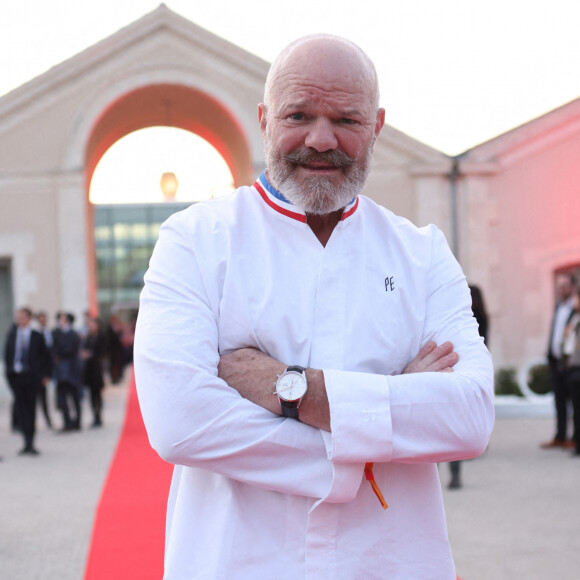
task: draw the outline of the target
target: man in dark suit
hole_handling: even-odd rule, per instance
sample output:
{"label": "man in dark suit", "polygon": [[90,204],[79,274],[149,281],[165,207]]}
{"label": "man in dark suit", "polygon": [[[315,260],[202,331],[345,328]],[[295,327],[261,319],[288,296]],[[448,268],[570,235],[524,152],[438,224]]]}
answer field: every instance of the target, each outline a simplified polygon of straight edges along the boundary
{"label": "man in dark suit", "polygon": [[81,430],[81,396],[82,385],[80,352],[81,344],[80,335],[72,328],[75,318],[73,314],[61,312],[58,318],[58,326],[53,333],[53,352],[55,367],[55,377],[57,384],[57,403],[63,417],[63,432]]}
{"label": "man in dark suit", "polygon": [[548,360],[550,375],[550,380],[554,396],[556,415],[556,433],[553,439],[540,445],[543,449],[558,448],[573,448],[575,445],[574,441],[567,438],[568,424],[568,404],[571,399],[566,378],[564,367],[562,363],[562,347],[564,330],[573,312],[573,296],[576,290],[576,281],[570,273],[561,273],[556,276],[555,283],[555,289],[557,302],[552,322],[548,350]]}
{"label": "man in dark suit", "polygon": [[42,334],[31,328],[32,312],[29,308],[20,308],[16,315],[16,322],[9,331],[5,347],[5,367],[7,380],[14,396],[15,408],[20,429],[24,437],[24,447],[19,453],[25,455],[35,455],[39,453],[34,446],[34,441],[36,422],[36,404],[37,394],[40,388],[50,380],[51,361],[50,354]]}

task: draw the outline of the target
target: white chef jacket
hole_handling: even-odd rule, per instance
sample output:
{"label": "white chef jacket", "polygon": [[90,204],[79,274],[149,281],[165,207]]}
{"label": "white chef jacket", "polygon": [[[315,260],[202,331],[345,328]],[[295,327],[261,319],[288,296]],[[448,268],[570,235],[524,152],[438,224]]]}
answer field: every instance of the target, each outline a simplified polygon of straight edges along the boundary
{"label": "white chef jacket", "polygon": [[[163,226],[145,278],[135,340],[135,370],[139,399],[151,443],[164,459],[176,465],[168,505],[165,566],[165,579],[323,580],[328,579],[455,579],[446,527],[436,462],[472,458],[485,450],[494,420],[491,360],[470,309],[470,293],[461,270],[439,230],[432,226],[419,229],[363,196],[355,197],[324,248],[306,223],[305,216],[270,185],[263,174],[252,187],[242,187],[230,195],[193,206],[169,218]],[[331,433],[274,414],[246,400],[216,375],[220,354],[252,346],[285,363],[323,369],[331,413]],[[399,374],[429,338],[439,344],[451,340],[460,357],[452,373]],[[366,461],[375,461],[374,475],[390,507],[385,512],[362,473]]]}

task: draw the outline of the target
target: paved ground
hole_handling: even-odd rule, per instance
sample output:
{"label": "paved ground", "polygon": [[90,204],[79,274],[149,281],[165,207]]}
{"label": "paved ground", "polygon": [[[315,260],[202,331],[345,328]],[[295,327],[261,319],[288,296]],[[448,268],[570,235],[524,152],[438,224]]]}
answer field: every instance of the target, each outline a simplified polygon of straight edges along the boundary
{"label": "paved ground", "polygon": [[[580,577],[580,552],[577,539],[580,535],[580,503],[577,498],[580,481],[580,460],[563,451],[547,451],[539,449],[539,443],[552,435],[553,421],[550,407],[532,406],[526,408],[505,406],[500,408],[492,441],[485,456],[462,464],[464,487],[456,492],[445,489],[450,475],[447,464],[440,466],[451,543],[459,575],[465,580],[575,580]],[[0,577],[4,580],[82,580],[95,508],[122,422],[127,388],[123,385],[106,388],[105,428],[99,430],[85,429],[80,433],[61,435],[48,431],[40,416],[38,443],[42,455],[37,458],[16,456],[22,441],[8,430],[8,399],[0,396],[0,498]]]}
{"label": "paved ground", "polygon": [[[88,428],[91,422],[88,401],[84,401],[84,429],[80,432],[61,434],[47,429],[42,415],[37,417],[38,433],[35,446],[42,452],[39,457],[17,456],[22,446],[22,437],[9,431],[9,400],[0,385],[0,455],[4,458],[0,464],[0,579],[5,580],[82,580],[85,566],[95,510],[109,465],[115,449],[124,416],[127,386],[125,381],[122,385],[105,387],[104,426],[99,430]],[[60,418],[53,409],[53,421],[57,427],[61,426]]]}
{"label": "paved ground", "polygon": [[[572,457],[570,453],[562,450],[541,450],[539,443],[553,436],[553,418],[503,418],[496,419],[496,424],[489,448],[483,457],[462,464],[464,487],[456,492],[444,489],[449,535],[458,573],[465,580],[575,580],[580,578],[580,553],[578,541],[580,534],[580,503],[578,499],[578,488],[580,484],[580,457]],[[448,466],[440,465],[440,474],[444,485],[448,480]]]}

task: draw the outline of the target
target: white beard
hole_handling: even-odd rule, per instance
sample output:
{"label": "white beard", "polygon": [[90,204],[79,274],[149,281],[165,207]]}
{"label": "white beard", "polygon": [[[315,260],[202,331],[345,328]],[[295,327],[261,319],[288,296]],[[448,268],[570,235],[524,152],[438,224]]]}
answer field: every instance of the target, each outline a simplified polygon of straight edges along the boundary
{"label": "white beard", "polygon": [[[294,205],[308,214],[320,215],[332,213],[343,208],[362,191],[370,170],[372,155],[371,145],[362,159],[355,161],[340,151],[332,151],[321,153],[311,150],[305,149],[293,152],[285,156],[273,151],[267,134],[265,140],[265,154],[269,178],[273,185]],[[305,178],[300,184],[296,179],[295,171],[300,162],[306,162],[315,160],[322,160],[331,162],[343,171],[343,180],[337,186],[327,177],[313,175]]]}

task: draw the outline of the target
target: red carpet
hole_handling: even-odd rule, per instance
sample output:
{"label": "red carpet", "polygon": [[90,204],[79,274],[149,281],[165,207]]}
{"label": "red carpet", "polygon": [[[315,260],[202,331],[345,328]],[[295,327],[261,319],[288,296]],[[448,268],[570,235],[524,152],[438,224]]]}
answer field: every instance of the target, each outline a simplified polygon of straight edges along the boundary
{"label": "red carpet", "polygon": [[172,466],[162,461],[149,445],[139,406],[133,377],[130,384],[125,421],[116,452],[111,465],[97,510],[84,580],[110,580],[114,579],[135,580],[160,580],[163,575],[163,561],[166,505],[172,472]]}

